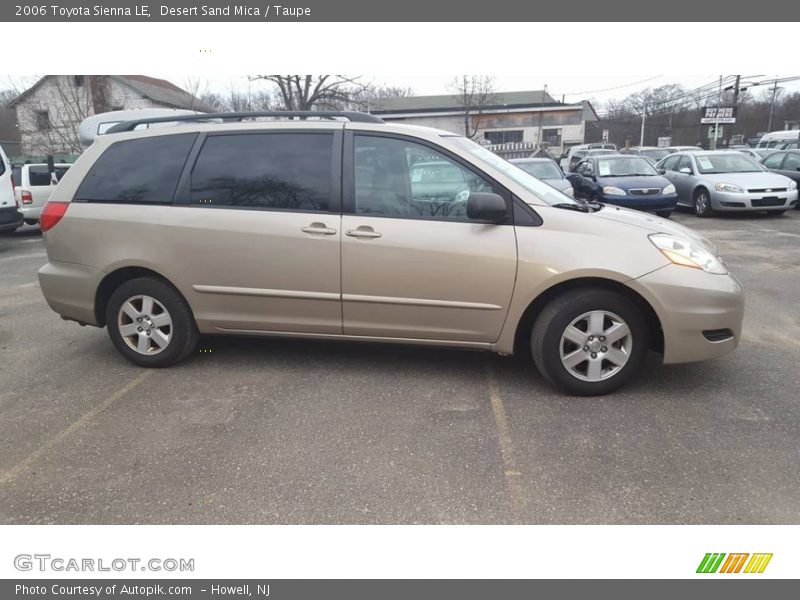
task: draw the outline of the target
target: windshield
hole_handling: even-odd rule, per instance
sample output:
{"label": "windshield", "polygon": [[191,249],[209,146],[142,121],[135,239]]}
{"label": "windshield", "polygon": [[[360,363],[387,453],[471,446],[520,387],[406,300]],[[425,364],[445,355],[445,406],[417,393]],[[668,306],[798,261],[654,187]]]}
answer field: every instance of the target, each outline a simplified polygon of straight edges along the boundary
{"label": "windshield", "polygon": [[696,159],[699,172],[704,174],[729,173],[760,172],[764,170],[759,163],[750,157],[741,153],[734,154],[718,154],[696,155]]}
{"label": "windshield", "polygon": [[563,204],[571,204],[581,206],[578,202],[497,155],[469,139],[454,136],[447,139],[471,156],[503,173],[536,197],[549,205]]}
{"label": "windshield", "polygon": [[646,149],[641,151],[641,155],[652,158],[657,161],[663,158],[670,153],[663,149]]}
{"label": "windshield", "polygon": [[412,183],[428,183],[432,182],[439,183],[457,183],[464,182],[464,178],[463,173],[460,168],[453,164],[449,163],[417,163],[411,167],[411,179]]}
{"label": "windshield", "polygon": [[604,159],[598,159],[597,164],[599,177],[615,177],[638,176],[653,176],[658,174],[654,167],[646,160],[640,157],[630,156],[632,157],[619,157]]}
{"label": "windshield", "polygon": [[587,156],[591,156],[608,155],[617,154],[617,152],[613,150],[592,150],[588,151]]}
{"label": "windshield", "polygon": [[515,162],[513,163],[521,169],[539,179],[561,179],[563,176],[559,167],[554,162],[547,160],[548,161],[525,162]]}

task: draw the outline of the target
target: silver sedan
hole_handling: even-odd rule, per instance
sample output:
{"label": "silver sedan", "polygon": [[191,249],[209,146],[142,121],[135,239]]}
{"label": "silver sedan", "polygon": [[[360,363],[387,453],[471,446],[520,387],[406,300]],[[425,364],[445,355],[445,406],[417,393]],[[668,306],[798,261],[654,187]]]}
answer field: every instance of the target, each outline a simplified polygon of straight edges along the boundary
{"label": "silver sedan", "polygon": [[692,208],[697,216],[706,217],[717,211],[763,211],[773,214],[781,214],[798,203],[797,183],[787,177],[767,171],[762,165],[743,153],[735,151],[700,151],[676,153],[666,157],[657,164],[664,172],[664,176],[675,185],[678,195],[678,205]]}

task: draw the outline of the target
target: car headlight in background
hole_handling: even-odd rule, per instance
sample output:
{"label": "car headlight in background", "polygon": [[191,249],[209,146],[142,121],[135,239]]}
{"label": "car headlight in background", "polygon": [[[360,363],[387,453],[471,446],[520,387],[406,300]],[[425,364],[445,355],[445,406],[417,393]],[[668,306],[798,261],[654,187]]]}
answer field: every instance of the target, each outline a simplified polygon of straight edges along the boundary
{"label": "car headlight in background", "polygon": [[787,189],[790,191],[796,190],[797,188],[797,182],[793,180],[790,180],[789,184]]}
{"label": "car headlight in background", "polygon": [[676,189],[674,185],[670,184],[662,189],[662,194],[671,194],[676,193]]}
{"label": "car headlight in background", "polygon": [[607,186],[602,189],[604,195],[608,195],[613,196],[617,195],[622,196],[626,195],[625,191],[617,187],[611,186]]}
{"label": "car headlight in background", "polygon": [[732,184],[724,183],[718,183],[715,185],[715,189],[720,192],[735,193],[742,193],[745,191],[740,187]]}
{"label": "car headlight in background", "polygon": [[658,233],[649,235],[650,240],[673,264],[700,269],[713,274],[724,274],[728,272],[724,264],[708,250],[686,239],[665,233]]}

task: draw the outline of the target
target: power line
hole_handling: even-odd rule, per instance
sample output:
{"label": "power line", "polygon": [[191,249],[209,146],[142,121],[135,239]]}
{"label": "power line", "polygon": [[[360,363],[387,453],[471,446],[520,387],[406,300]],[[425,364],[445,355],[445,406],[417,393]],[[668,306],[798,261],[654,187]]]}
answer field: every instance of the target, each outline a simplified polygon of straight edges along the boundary
{"label": "power line", "polygon": [[648,82],[663,77],[663,75],[659,75],[633,82],[626,84],[618,86],[601,89],[592,90],[577,92],[567,93],[563,93],[562,96],[572,96],[599,93],[621,89]]}

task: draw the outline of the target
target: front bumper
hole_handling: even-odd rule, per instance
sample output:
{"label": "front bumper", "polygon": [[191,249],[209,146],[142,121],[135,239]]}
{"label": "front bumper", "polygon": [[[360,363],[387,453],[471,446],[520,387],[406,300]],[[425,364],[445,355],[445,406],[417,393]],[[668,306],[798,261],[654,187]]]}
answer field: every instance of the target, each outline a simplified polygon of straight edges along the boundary
{"label": "front bumper", "polygon": [[667,364],[703,361],[724,355],[734,350],[740,342],[744,312],[744,295],[739,283],[733,275],[715,275],[696,269],[671,264],[626,283],[650,303],[660,320],[664,339],[664,349],[663,362]]}
{"label": "front bumper", "polygon": [[675,210],[678,198],[677,194],[663,194],[648,196],[638,196],[629,194],[625,196],[613,195],[601,195],[602,202],[626,208],[650,212],[670,210]]}
{"label": "front bumper", "polygon": [[23,221],[23,217],[16,207],[0,208],[0,232],[5,232],[14,231],[22,225]]}
{"label": "front bumper", "polygon": [[711,193],[711,205],[714,210],[721,211],[753,211],[776,210],[786,210],[796,205],[798,198],[797,190],[781,192],[735,193],[721,192],[714,189]]}

